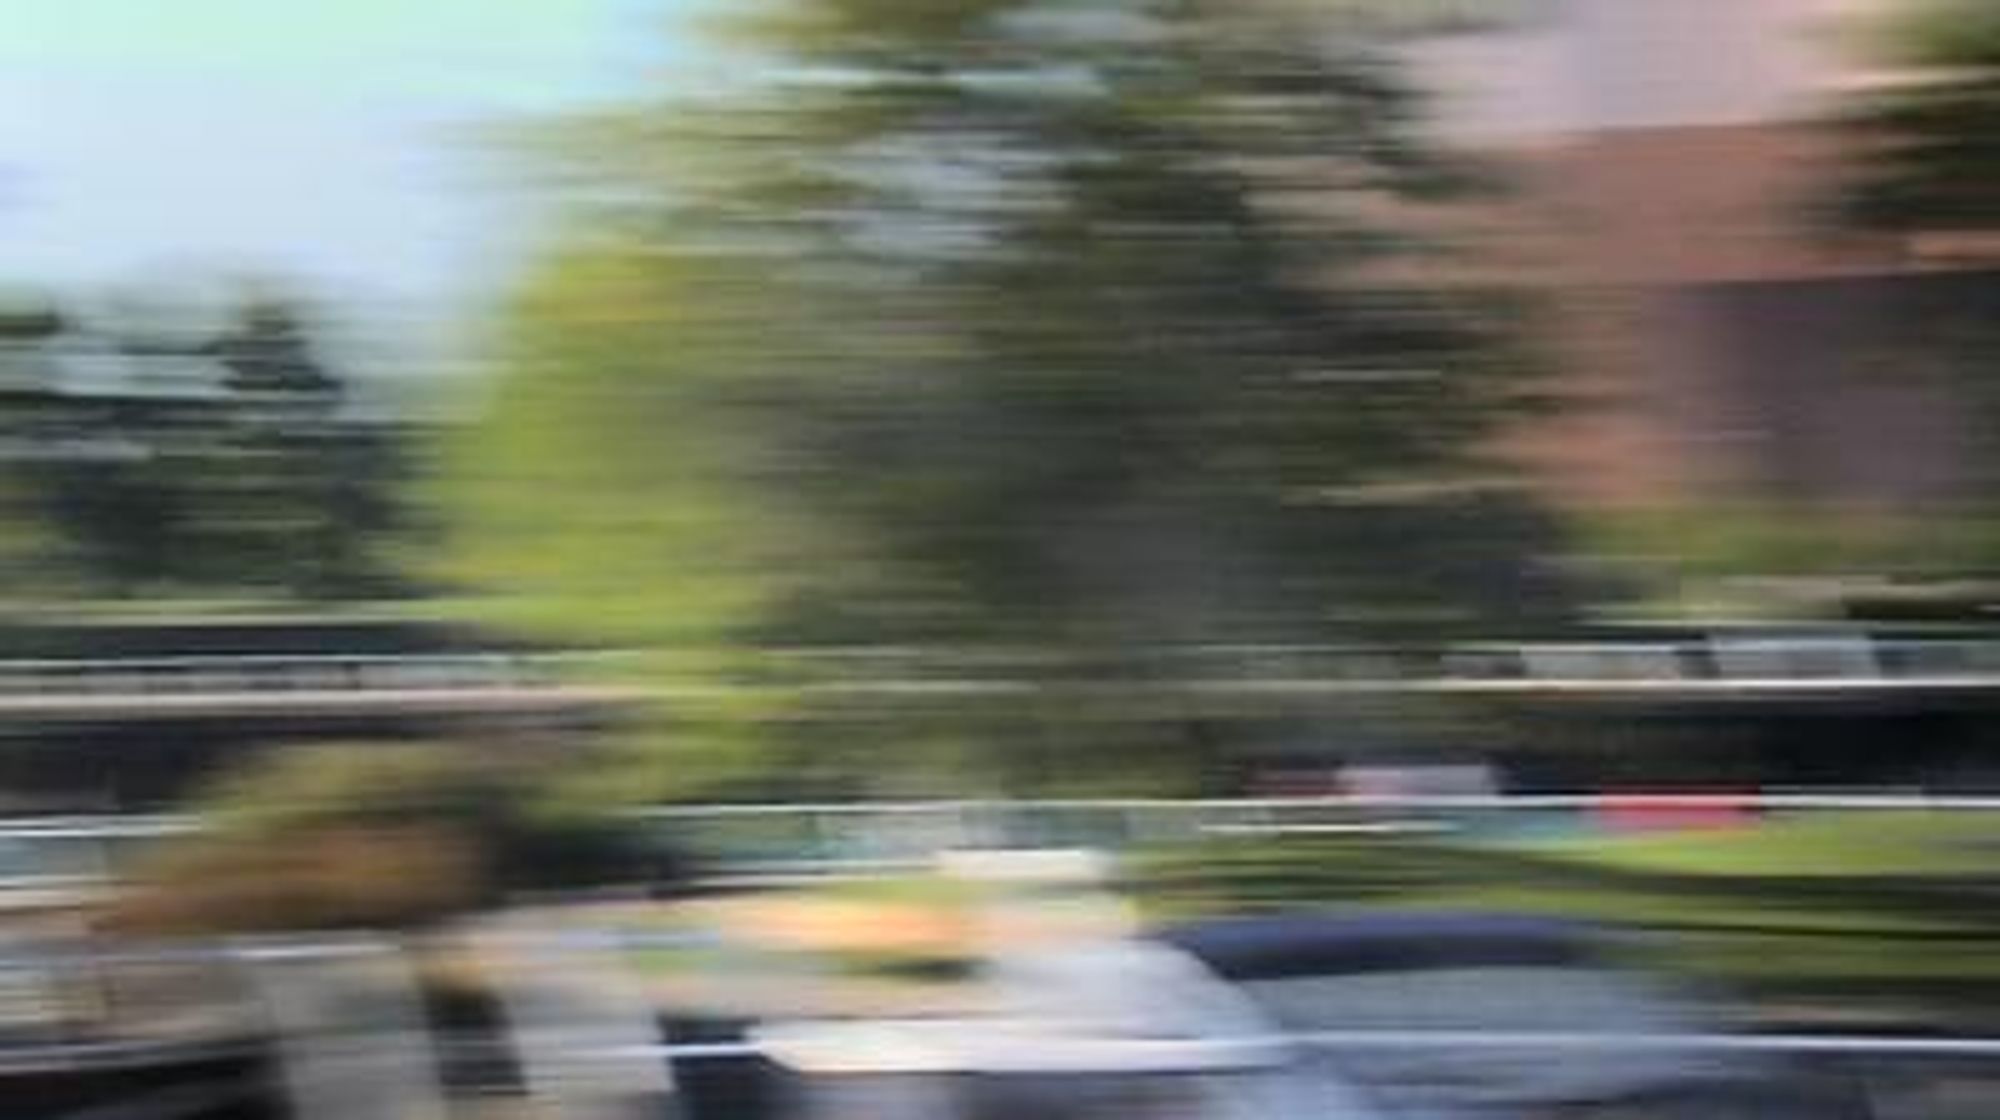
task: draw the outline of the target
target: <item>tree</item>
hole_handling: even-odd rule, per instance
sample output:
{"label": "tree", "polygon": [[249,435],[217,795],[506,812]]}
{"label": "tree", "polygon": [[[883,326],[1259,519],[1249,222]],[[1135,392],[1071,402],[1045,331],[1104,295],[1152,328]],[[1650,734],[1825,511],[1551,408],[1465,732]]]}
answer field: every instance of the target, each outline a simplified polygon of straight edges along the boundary
{"label": "tree", "polygon": [[1836,124],[1854,151],[1835,211],[1844,229],[1933,241],[1955,274],[1930,279],[1910,305],[1901,342],[1902,354],[1945,369],[1973,409],[1968,431],[1980,445],[1979,483],[2000,479],[2000,448],[1993,436],[2000,413],[2000,382],[1991,372],[2000,358],[2000,336],[1992,327],[2000,313],[2000,131],[2000,9],[1979,0],[1922,0],[1873,29],[1881,61],[1900,70],[1903,80],[1859,94],[1843,107]]}
{"label": "tree", "polygon": [[164,847],[138,868],[109,922],[120,929],[156,934],[225,933],[347,929],[420,929],[501,901],[509,892],[651,882],[662,866],[619,821],[563,806],[543,766],[518,758],[505,762],[463,746],[364,744],[323,745],[259,759],[217,782],[195,805],[203,830]]}
{"label": "tree", "polygon": [[70,329],[70,316],[44,293],[17,289],[0,293],[0,418],[0,516],[5,516],[7,531],[0,538],[0,572],[16,594],[44,594],[71,583],[54,575],[66,567],[61,533],[50,523],[39,494],[29,480],[38,437],[47,431],[51,415],[46,388],[59,378],[58,365],[50,344]]}
{"label": "tree", "polygon": [[304,304],[269,292],[254,292],[217,314],[171,299],[127,300],[123,314],[92,319],[28,304],[0,318],[0,360],[10,480],[23,502],[68,546],[64,566],[78,569],[80,587],[126,596],[192,589],[207,593],[259,592],[313,598],[375,593],[396,584],[381,555],[383,541],[406,527],[400,491],[409,471],[398,428],[342,413],[343,383],[316,351]]}
{"label": "tree", "polygon": [[1978,0],[1925,0],[1898,14],[1877,39],[1882,60],[1901,69],[1907,79],[1858,96],[1842,118],[1861,156],[1847,185],[1845,217],[1859,228],[1910,233],[2000,231],[2000,10]]}
{"label": "tree", "polygon": [[291,594],[311,599],[373,593],[395,584],[376,553],[382,539],[403,527],[399,488],[409,481],[404,451],[395,428],[343,414],[348,389],[316,348],[306,306],[277,293],[254,291],[240,302],[224,329],[203,344],[201,354],[217,365],[228,400],[222,419],[203,449],[211,459],[191,482],[202,491],[189,497],[190,531],[210,543],[211,562],[232,561],[225,569],[244,585],[273,584]]}
{"label": "tree", "polygon": [[1057,680],[1083,662],[1136,671],[1164,647],[1307,640],[1486,624],[1541,602],[1531,567],[1541,525],[1480,490],[1505,472],[1485,454],[1495,431],[1527,403],[1519,303],[1454,275],[1448,215],[1479,179],[1424,142],[1419,100],[1385,54],[1275,4],[1197,0],[788,0],[757,5],[727,28],[763,77],[714,105],[639,108],[569,125],[556,141],[579,206],[575,237],[517,305],[514,367],[487,430],[543,440],[544,458],[472,445],[468,536],[500,585],[603,591],[623,603],[660,584],[722,588],[679,639],[760,644],[969,646],[1031,651]]}

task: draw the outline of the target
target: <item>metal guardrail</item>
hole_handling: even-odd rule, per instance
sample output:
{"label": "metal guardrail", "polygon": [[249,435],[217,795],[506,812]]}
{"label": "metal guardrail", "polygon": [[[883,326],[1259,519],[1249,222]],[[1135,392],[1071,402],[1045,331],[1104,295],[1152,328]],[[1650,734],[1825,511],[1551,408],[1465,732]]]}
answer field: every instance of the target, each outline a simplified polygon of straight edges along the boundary
{"label": "metal guardrail", "polygon": [[[1623,1052],[1750,1053],[1781,1055],[1828,1055],[1986,1059],[2000,1059],[2000,1037],[1913,1037],[1897,1035],[1549,1032],[1509,1032],[1450,1030],[1374,1030],[1310,1032],[1214,1040],[1215,1049],[1236,1052],[1246,1048],[1333,1047],[1390,1051],[1449,1047],[1454,1049],[1515,1051],[1530,1048],[1592,1053]],[[618,1049],[617,1056],[650,1056],[679,1062],[763,1057],[765,1049],[752,1041],[735,1042],[681,1043]],[[1160,1040],[1184,1054],[1203,1040]],[[1134,1039],[1135,1049],[1145,1044]]]}
{"label": "metal guardrail", "polygon": [[703,856],[724,875],[795,877],[812,873],[858,873],[952,848],[1089,847],[1112,849],[1240,836],[1433,834],[1585,822],[1596,815],[1745,817],[1827,812],[1884,813],[1930,812],[1959,814],[2000,812],[2000,798],[1907,793],[1742,793],[1625,794],[1621,793],[1366,795],[1322,797],[1211,799],[982,800],[666,806],[637,812],[636,819],[661,829],[669,843]]}
{"label": "metal guardrail", "polygon": [[[1583,816],[1603,811],[1763,815],[1829,812],[1870,813],[2000,813],[2000,797],[1938,795],[1916,792],[1807,793],[1633,793],[1368,795],[1190,800],[1145,798],[723,804],[660,806],[631,814],[637,825],[659,829],[667,842],[702,857],[718,876],[730,879],[803,879],[912,870],[939,851],[968,847],[1129,846],[1227,836],[1433,833],[1532,816]],[[88,889],[114,878],[125,854],[157,840],[200,830],[192,816],[0,818],[0,891]]]}
{"label": "metal guardrail", "polygon": [[1044,679],[1052,671],[1075,683],[1195,682],[1410,683],[1594,682],[1608,684],[1798,681],[2000,680],[2000,638],[1884,639],[1861,634],[1779,638],[1720,633],[1704,639],[1664,641],[1470,643],[1438,647],[1292,645],[1177,647],[1141,652],[1112,665],[1097,667],[1030,656],[929,650],[870,649],[774,652],[798,665],[825,669],[836,682],[863,682],[922,690],[977,683],[993,686]]}
{"label": "metal guardrail", "polygon": [[0,659],[0,697],[67,695],[89,696],[176,695],[258,692],[296,692],[533,687],[560,684],[593,657],[589,655],[484,652],[425,655],[322,655],[194,656],[100,659]]}
{"label": "metal guardrail", "polygon": [[[2000,638],[1890,640],[1859,636],[1765,638],[1719,634],[1702,640],[1607,642],[1473,643],[1431,648],[1331,646],[1203,646],[1160,649],[1108,666],[1049,661],[1028,655],[940,650],[850,649],[767,651],[768,677],[731,683],[661,686],[663,695],[723,693],[772,685],[827,692],[920,696],[1030,693],[1053,681],[1081,689],[1166,687],[1228,692],[1416,690],[1481,693],[1562,690],[1626,692],[2000,688]],[[579,670],[627,656],[619,653],[470,652],[403,655],[208,655],[140,658],[0,660],[0,699],[27,696],[169,696],[240,693],[552,687],[579,678]]]}
{"label": "metal guardrail", "polygon": [[[1698,792],[1611,793],[1378,795],[1359,794],[1312,797],[1184,799],[1162,798],[1026,799],[986,799],[665,805],[634,812],[641,819],[719,819],[735,817],[928,815],[988,812],[1195,811],[1337,810],[1344,809],[1514,810],[1589,809],[1604,805],[1608,799],[1667,807],[1725,807],[1767,811],[2000,811],[2000,796],[1962,796],[1909,792],[1816,793]],[[4,835],[8,823],[0,820],[0,835]]]}

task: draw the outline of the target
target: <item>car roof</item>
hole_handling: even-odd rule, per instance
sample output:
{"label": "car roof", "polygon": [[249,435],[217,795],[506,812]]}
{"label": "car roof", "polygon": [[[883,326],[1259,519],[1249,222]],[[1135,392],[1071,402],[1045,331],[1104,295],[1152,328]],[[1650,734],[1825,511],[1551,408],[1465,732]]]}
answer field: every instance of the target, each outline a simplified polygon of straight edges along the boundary
{"label": "car roof", "polygon": [[1159,939],[1198,958],[1218,975],[1239,980],[1471,967],[1577,967],[1602,963],[1598,931],[1582,923],[1526,915],[1430,911],[1306,914],[1217,920],[1169,927],[1158,932]]}

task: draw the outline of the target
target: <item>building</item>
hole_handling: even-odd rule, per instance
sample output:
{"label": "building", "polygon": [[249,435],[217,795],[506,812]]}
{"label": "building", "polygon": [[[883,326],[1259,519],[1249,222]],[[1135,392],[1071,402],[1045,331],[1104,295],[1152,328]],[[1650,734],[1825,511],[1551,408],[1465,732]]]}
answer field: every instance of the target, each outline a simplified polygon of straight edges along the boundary
{"label": "building", "polygon": [[1524,431],[1519,447],[1548,487],[1574,506],[1659,506],[1736,499],[1845,511],[1950,502],[1968,492],[1972,430],[1949,372],[1914,356],[1910,327],[1920,309],[1958,298],[1979,262],[1953,258],[1920,241],[1838,234],[1816,219],[1845,155],[1823,121],[1844,92],[1892,77],[1868,70],[1860,32],[1900,0],[1486,0],[1487,21],[1447,20],[1408,47],[1421,83],[1436,92],[1437,127],[1449,139],[1489,157],[1518,188],[1497,218],[1510,273],[1543,288],[1568,414]]}

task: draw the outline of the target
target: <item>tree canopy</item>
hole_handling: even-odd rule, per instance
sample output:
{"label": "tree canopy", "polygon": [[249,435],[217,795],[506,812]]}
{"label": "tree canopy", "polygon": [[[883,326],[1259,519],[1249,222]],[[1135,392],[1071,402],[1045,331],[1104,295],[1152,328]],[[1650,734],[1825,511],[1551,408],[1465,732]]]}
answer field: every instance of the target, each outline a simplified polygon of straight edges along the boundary
{"label": "tree canopy", "polygon": [[1864,228],[1902,232],[1944,231],[1957,232],[2000,230],[2000,10],[1978,0],[1923,0],[1877,29],[1876,52],[1907,79],[1861,95],[1846,106],[1842,122],[1859,147],[1854,175],[1847,185],[1846,218]]}
{"label": "tree canopy", "polygon": [[720,36],[745,62],[745,80],[711,97],[647,103],[552,124],[537,151],[572,224],[515,302],[490,420],[467,435],[457,476],[465,574],[564,612],[585,602],[607,630],[734,649],[788,645],[998,647],[1125,663],[1180,644],[1291,641],[1509,624],[1550,605],[1550,524],[1505,490],[1490,438],[1532,400],[1521,300],[1475,282],[1448,216],[1489,184],[1426,138],[1422,101],[1379,45],[1288,5],[1212,0],[776,0],[733,8]]}
{"label": "tree canopy", "polygon": [[379,594],[398,585],[383,544],[408,521],[399,487],[408,479],[402,436],[395,426],[347,412],[346,383],[320,351],[309,305],[273,292],[254,293],[220,308],[202,308],[151,292],[110,312],[76,313],[37,297],[12,300],[0,315],[0,440],[16,524],[41,528],[36,555],[20,560],[32,586],[91,595],[247,594],[318,598]]}
{"label": "tree canopy", "polygon": [[1951,274],[1931,278],[1907,314],[1901,334],[1902,359],[1916,371],[1933,368],[1945,374],[1966,410],[1968,443],[1977,453],[1971,465],[1973,505],[1984,514],[1983,487],[2000,478],[2000,426],[2000,380],[1991,375],[2000,359],[2000,335],[1994,327],[2000,308],[2000,9],[1979,0],[1923,0],[1872,26],[1871,46],[1898,79],[1852,96],[1841,106],[1835,122],[1852,155],[1839,185],[1837,213],[1846,229],[1903,238],[1927,264]]}

